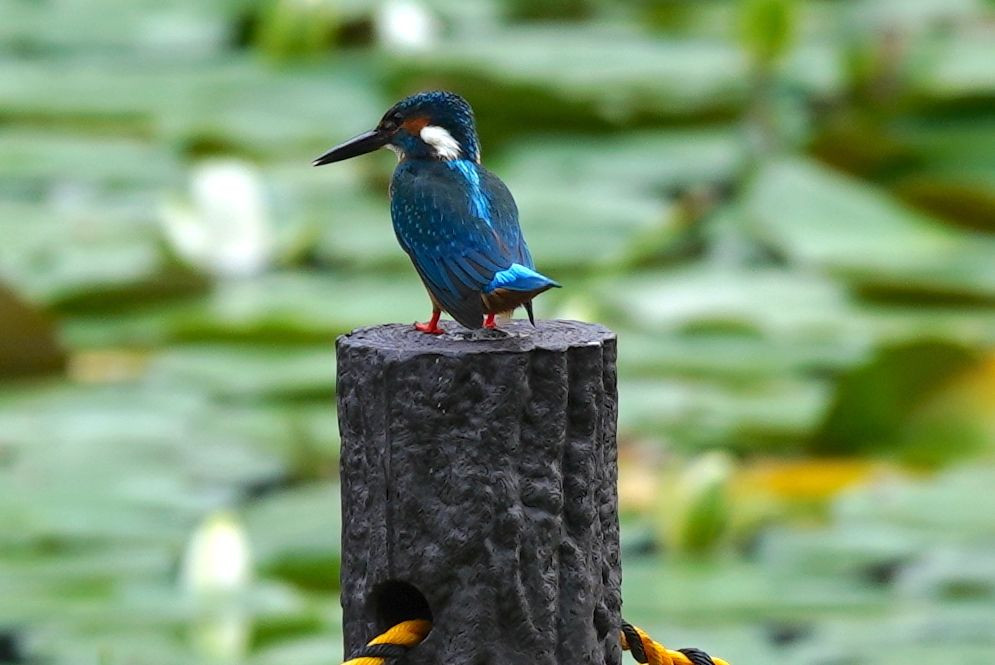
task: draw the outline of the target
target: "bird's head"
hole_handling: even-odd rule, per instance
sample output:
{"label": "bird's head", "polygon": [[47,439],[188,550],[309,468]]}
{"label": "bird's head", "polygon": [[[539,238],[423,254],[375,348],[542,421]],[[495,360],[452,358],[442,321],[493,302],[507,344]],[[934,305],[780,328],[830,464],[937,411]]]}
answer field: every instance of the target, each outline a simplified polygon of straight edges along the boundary
{"label": "bird's head", "polygon": [[480,153],[472,109],[465,99],[454,93],[443,91],[421,92],[403,99],[388,110],[374,129],[359,135],[333,148],[313,161],[315,166],[336,162],[367,153],[382,147],[387,147],[395,151],[401,159],[441,160],[466,159],[479,162]]}

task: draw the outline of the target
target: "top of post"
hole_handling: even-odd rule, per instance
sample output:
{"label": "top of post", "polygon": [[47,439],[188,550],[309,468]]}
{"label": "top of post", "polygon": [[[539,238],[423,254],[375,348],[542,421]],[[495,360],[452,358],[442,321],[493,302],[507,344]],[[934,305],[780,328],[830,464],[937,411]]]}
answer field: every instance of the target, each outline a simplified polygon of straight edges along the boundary
{"label": "top of post", "polygon": [[615,338],[615,333],[602,325],[568,320],[538,320],[535,327],[523,320],[501,321],[498,330],[468,330],[453,322],[439,324],[447,331],[445,335],[432,335],[417,331],[409,324],[390,324],[359,328],[338,338],[338,345],[353,348],[365,348],[413,356],[425,354],[456,355],[487,353],[521,353],[536,350],[562,351],[579,346],[597,346]]}

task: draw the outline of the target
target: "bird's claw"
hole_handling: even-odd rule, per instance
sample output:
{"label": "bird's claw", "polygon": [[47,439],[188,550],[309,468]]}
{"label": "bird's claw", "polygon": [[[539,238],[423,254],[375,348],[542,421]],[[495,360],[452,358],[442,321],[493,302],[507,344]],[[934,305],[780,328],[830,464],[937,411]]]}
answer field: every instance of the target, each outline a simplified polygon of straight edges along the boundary
{"label": "bird's claw", "polygon": [[414,326],[415,330],[424,333],[437,335],[444,334],[445,331],[434,322],[430,322],[428,323],[415,323]]}

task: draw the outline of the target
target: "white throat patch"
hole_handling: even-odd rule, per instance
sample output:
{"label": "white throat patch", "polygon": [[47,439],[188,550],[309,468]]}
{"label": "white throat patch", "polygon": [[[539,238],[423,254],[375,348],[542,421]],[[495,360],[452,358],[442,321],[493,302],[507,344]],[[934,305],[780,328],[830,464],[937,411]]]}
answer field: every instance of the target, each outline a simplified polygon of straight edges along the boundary
{"label": "white throat patch", "polygon": [[431,125],[428,125],[421,129],[420,134],[421,139],[433,147],[438,157],[445,159],[455,159],[459,157],[461,152],[461,147],[458,141],[443,127]]}

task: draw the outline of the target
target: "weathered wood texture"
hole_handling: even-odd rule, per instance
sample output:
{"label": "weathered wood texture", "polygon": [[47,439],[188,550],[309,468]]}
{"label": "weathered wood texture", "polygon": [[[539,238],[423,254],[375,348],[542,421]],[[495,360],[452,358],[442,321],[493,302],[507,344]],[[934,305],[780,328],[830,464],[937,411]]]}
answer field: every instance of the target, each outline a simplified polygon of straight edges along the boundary
{"label": "weathered wood texture", "polygon": [[616,348],[614,334],[601,326],[567,321],[541,321],[536,329],[521,321],[504,325],[510,335],[495,339],[456,334],[429,337],[398,324],[358,330],[338,340],[338,388],[343,504],[342,600],[347,655],[398,619],[430,616],[434,627],[428,638],[401,661],[409,665],[598,665],[619,663],[620,577],[616,483]]}

